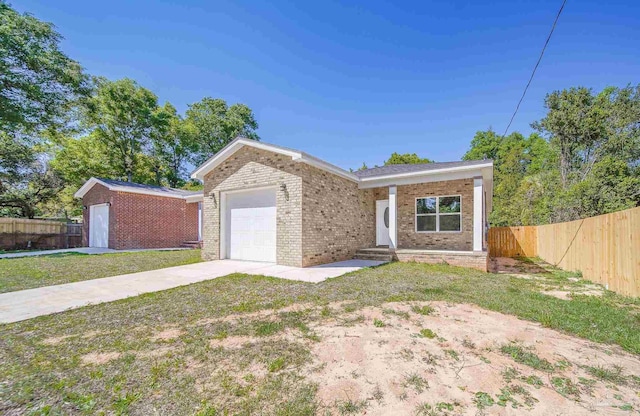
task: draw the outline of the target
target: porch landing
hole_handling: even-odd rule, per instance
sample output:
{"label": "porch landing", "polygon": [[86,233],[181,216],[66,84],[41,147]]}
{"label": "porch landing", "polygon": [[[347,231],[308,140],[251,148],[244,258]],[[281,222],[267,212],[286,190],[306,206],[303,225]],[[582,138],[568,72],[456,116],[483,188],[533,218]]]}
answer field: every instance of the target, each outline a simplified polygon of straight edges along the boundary
{"label": "porch landing", "polygon": [[356,259],[367,260],[388,261],[395,260],[405,262],[413,261],[417,262],[435,264],[444,263],[456,266],[472,268],[487,272],[488,270],[488,252],[484,251],[456,251],[407,248],[402,248],[391,250],[387,247],[374,247],[370,248],[364,248],[357,251],[354,257]]}

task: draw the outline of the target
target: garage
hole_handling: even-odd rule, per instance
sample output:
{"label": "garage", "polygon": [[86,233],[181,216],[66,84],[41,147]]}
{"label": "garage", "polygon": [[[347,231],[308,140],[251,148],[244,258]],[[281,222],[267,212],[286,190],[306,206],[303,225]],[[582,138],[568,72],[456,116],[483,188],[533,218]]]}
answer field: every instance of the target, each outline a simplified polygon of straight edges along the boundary
{"label": "garage", "polygon": [[235,192],[224,192],[225,215],[223,217],[224,224],[222,228],[226,235],[224,239],[226,252],[224,257],[232,259],[276,263],[276,192],[274,188]]}
{"label": "garage", "polygon": [[90,205],[90,216],[91,220],[89,224],[89,247],[96,247],[107,248],[109,241],[109,204]]}

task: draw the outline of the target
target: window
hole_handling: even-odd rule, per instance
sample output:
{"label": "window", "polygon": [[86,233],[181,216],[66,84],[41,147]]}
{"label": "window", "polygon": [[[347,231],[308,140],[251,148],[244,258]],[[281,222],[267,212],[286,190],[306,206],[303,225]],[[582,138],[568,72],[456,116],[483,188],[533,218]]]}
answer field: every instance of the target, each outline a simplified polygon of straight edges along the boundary
{"label": "window", "polygon": [[442,196],[438,197],[416,198],[416,232],[457,232],[461,231],[461,196]]}

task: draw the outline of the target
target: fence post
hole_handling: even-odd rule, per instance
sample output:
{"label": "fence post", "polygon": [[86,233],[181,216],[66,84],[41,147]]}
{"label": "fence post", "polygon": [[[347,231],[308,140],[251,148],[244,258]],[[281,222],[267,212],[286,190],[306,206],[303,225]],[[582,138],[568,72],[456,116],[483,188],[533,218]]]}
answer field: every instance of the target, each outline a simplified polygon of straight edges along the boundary
{"label": "fence post", "polygon": [[16,229],[16,221],[14,218],[11,222],[11,228],[13,240],[12,249],[16,249],[17,242]]}

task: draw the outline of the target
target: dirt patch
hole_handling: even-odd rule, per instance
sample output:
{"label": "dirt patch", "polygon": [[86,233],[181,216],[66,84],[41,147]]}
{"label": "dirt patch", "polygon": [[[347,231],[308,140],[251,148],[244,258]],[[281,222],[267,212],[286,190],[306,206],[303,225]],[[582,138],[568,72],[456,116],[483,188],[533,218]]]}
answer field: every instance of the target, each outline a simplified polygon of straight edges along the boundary
{"label": "dirt patch", "polygon": [[564,300],[571,300],[572,296],[577,294],[581,295],[594,296],[599,296],[597,297],[603,296],[603,290],[595,290],[573,291],[551,290],[549,291],[544,291],[541,293],[551,296]]}
{"label": "dirt patch", "polygon": [[106,353],[92,353],[86,354],[80,357],[81,360],[84,365],[100,365],[105,364],[111,361],[120,358],[121,354],[117,352],[110,352]]}
{"label": "dirt patch", "polygon": [[[616,347],[603,349],[601,345],[569,336],[514,317],[484,310],[474,306],[431,302],[437,313],[426,316],[413,313],[407,304],[387,304],[379,308],[368,308],[360,311],[365,321],[346,327],[336,322],[323,322],[312,327],[322,340],[311,345],[315,362],[308,366],[308,377],[319,385],[318,398],[331,413],[339,414],[347,405],[369,415],[398,414],[414,414],[439,405],[444,409],[452,409],[453,414],[474,414],[480,409],[489,414],[511,414],[525,411],[530,414],[586,414],[596,411],[619,411],[630,408],[640,409],[640,398],[636,394],[637,387],[630,375],[640,374],[640,360]],[[518,347],[549,363],[551,367],[543,370],[530,367],[501,350],[504,345]],[[623,367],[626,381],[618,384],[599,380],[589,374],[587,367],[611,368],[614,364]],[[396,314],[383,313],[384,309],[410,313],[410,320]]]}
{"label": "dirt patch", "polygon": [[503,257],[496,258],[491,258],[489,266],[491,272],[501,274],[509,274],[519,276],[525,276],[528,278],[532,278],[534,274],[541,274],[550,273],[541,265],[527,261],[523,261],[519,259]]}
{"label": "dirt patch", "polygon": [[164,356],[175,351],[177,349],[169,346],[163,346],[155,349],[139,351],[135,353],[136,356],[142,358],[156,358]]}
{"label": "dirt patch", "polygon": [[75,335],[66,335],[64,336],[54,337],[50,337],[43,340],[42,339],[42,344],[49,345],[57,345],[66,340],[70,338],[73,338],[77,336]]}
{"label": "dirt patch", "polygon": [[254,344],[260,342],[280,340],[285,340],[291,342],[301,341],[307,343],[310,341],[304,340],[302,334],[298,331],[291,329],[287,329],[274,335],[260,337],[250,336],[229,336],[222,338],[215,338],[210,340],[210,346],[214,348],[220,347],[228,349],[238,349],[249,344]]}
{"label": "dirt patch", "polygon": [[153,335],[151,338],[152,341],[166,341],[174,339],[179,337],[184,334],[184,331],[183,331],[178,328],[168,328]]}

